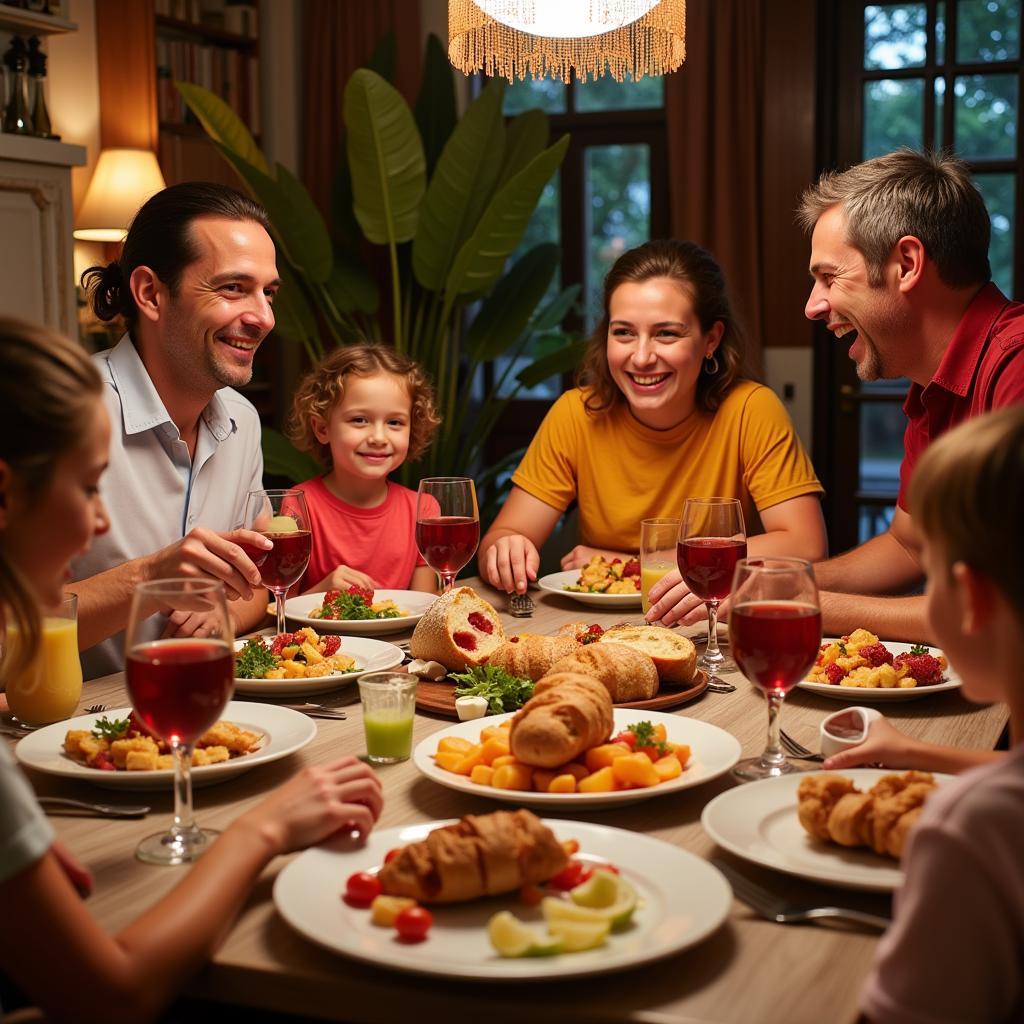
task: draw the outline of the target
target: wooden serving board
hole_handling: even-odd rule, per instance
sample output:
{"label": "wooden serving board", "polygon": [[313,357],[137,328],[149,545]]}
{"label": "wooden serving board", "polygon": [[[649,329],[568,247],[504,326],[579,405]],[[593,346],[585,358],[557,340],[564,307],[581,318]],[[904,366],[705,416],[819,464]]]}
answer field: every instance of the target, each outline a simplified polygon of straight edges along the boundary
{"label": "wooden serving board", "polygon": [[[457,719],[454,691],[456,685],[446,679],[435,681],[421,679],[417,687],[416,707],[418,711]],[[689,687],[682,689],[664,689],[651,699],[613,705],[617,707],[646,710],[661,711],[679,706],[699,696],[708,686],[708,673],[699,668],[693,682]]]}

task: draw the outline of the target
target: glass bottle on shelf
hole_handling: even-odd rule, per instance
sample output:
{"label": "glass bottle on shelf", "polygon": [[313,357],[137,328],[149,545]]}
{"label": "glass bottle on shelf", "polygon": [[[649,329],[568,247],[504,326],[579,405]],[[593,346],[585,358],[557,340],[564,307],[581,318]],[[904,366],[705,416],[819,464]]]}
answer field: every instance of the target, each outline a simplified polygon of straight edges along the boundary
{"label": "glass bottle on shelf", "polygon": [[3,131],[21,134],[32,134],[32,127],[27,88],[27,53],[24,41],[19,35],[12,36],[10,45],[3,58],[4,64],[8,72],[8,97],[3,119]]}
{"label": "glass bottle on shelf", "polygon": [[39,137],[48,138],[60,138],[53,134],[45,96],[46,61],[48,56],[40,49],[40,39],[34,35],[28,42],[28,73],[31,81],[33,94],[31,118],[34,134]]}

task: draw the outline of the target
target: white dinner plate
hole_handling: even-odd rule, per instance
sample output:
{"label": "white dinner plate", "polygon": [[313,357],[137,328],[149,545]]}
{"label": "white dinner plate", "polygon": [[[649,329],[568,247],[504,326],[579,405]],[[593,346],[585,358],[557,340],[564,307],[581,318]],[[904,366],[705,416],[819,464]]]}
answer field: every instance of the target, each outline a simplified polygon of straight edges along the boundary
{"label": "white dinner plate", "polygon": [[[873,688],[845,686],[804,681],[797,684],[799,688],[837,700],[858,703],[883,702],[915,699],[960,688],[963,682],[951,666],[947,665],[942,681],[938,684],[905,688]],[[895,655],[910,652],[912,644],[882,640],[883,645]],[[936,654],[943,653],[936,648],[929,647],[929,653]],[[833,642],[828,638],[824,638],[822,644]]]}
{"label": "white dinner plate", "polygon": [[[252,696],[287,696],[310,695],[334,690],[353,682],[366,672],[382,671],[399,666],[404,659],[404,653],[393,644],[368,638],[354,637],[345,637],[338,652],[352,656],[356,661],[356,667],[352,670],[319,677],[286,679],[252,679],[236,678],[235,683],[236,692]],[[235,649],[239,651],[246,641],[236,641]],[[273,639],[272,635],[265,637],[268,643]]]}
{"label": "white dinner plate", "polygon": [[467,979],[522,981],[533,979],[553,979],[610,972],[660,959],[696,944],[717,929],[731,909],[731,888],[716,868],[695,855],[650,836],[578,821],[544,820],[559,840],[576,839],[580,845],[579,860],[614,863],[637,890],[641,899],[630,928],[612,933],[605,945],[589,951],[545,957],[501,958],[487,939],[487,921],[503,908],[544,930],[539,907],[525,907],[515,893],[463,903],[431,906],[434,922],[426,940],[415,944],[400,943],[394,929],[372,925],[369,910],[351,907],[341,898],[347,878],[356,871],[376,871],[389,849],[422,839],[430,830],[449,823],[441,820],[372,832],[364,846],[348,850],[336,845],[311,848],[289,863],[278,876],[272,893],[278,911],[289,925],[315,944],[367,963],[413,973]]}
{"label": "white dinner plate", "polygon": [[597,605],[607,608],[641,608],[641,594],[612,594],[571,591],[563,588],[569,585],[575,585],[580,577],[580,570],[569,570],[545,575],[536,582],[540,589],[572,599],[582,604]]}
{"label": "white dinner plate", "polygon": [[[799,821],[797,810],[797,790],[802,780],[814,773],[797,772],[782,776],[739,785],[722,793],[705,806],[701,819],[702,827],[717,844],[735,855],[758,864],[813,881],[854,889],[892,891],[902,883],[903,873],[898,862],[865,848],[849,848],[816,840],[807,833]],[[864,792],[891,771],[872,769],[850,769],[838,773],[852,780]],[[936,781],[941,784],[950,780],[951,776],[935,774]]]}
{"label": "white dinner plate", "polygon": [[461,737],[476,743],[481,729],[514,717],[512,713],[459,723],[438,731],[420,742],[413,753],[414,765],[427,777],[449,788],[506,802],[543,808],[564,807],[588,808],[624,804],[669,794],[700,785],[729,771],[737,762],[741,753],[740,742],[729,733],[715,726],[692,718],[644,710],[613,708],[613,735],[640,721],[665,724],[668,742],[690,744],[691,757],[681,776],[652,787],[597,793],[552,793],[499,789],[474,783],[468,777],[445,770],[436,765],[433,756],[441,739],[447,737]]}
{"label": "white dinner plate", "polygon": [[[84,715],[39,729],[20,740],[15,747],[16,758],[25,766],[47,774],[85,781],[110,789],[173,789],[173,769],[149,771],[103,771],[85,766],[64,753],[63,742],[67,731],[89,729],[103,716],[111,720],[128,717],[131,708],[121,708],[97,714]],[[315,722],[305,715],[287,708],[242,701],[230,701],[221,718],[243,728],[262,733],[264,738],[259,750],[219,764],[193,767],[191,774],[194,787],[199,787],[224,781],[259,765],[278,760],[300,749],[313,739],[317,731]]]}
{"label": "white dinner plate", "polygon": [[407,610],[410,614],[393,618],[356,620],[328,620],[310,617],[310,612],[323,604],[324,593],[310,593],[288,599],[285,605],[286,618],[313,628],[320,634],[335,633],[362,635],[374,635],[398,632],[414,627],[430,605],[436,599],[436,595],[420,591],[378,589],[373,592],[375,600],[392,599],[400,610]]}

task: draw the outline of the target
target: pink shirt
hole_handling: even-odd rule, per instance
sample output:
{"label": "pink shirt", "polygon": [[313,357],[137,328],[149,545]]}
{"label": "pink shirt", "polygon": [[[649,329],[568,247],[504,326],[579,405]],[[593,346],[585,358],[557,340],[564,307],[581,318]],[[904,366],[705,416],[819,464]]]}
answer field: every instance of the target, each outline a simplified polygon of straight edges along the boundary
{"label": "pink shirt", "polygon": [[416,547],[415,534],[417,493],[389,480],[386,501],[374,508],[362,508],[351,505],[334,496],[326,487],[321,476],[296,486],[305,493],[312,534],[312,552],[307,572],[300,583],[299,592],[304,592],[321,581],[341,563],[371,576],[382,589],[408,589],[415,568],[425,564]]}
{"label": "pink shirt", "polygon": [[930,796],[903,858],[906,879],[896,898],[894,923],[883,938],[862,998],[863,1012],[876,1024],[931,1024],[1020,1021],[1024,1015],[1024,747],[1018,746],[1002,761],[970,771]]}

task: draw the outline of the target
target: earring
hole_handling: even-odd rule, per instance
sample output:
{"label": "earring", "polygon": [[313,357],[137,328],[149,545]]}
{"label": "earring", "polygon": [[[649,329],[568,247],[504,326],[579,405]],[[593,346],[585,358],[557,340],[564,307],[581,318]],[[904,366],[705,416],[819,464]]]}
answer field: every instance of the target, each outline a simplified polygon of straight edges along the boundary
{"label": "earring", "polygon": [[704,360],[704,371],[710,376],[716,375],[721,368],[717,359],[717,355],[713,353],[711,356],[706,356]]}

